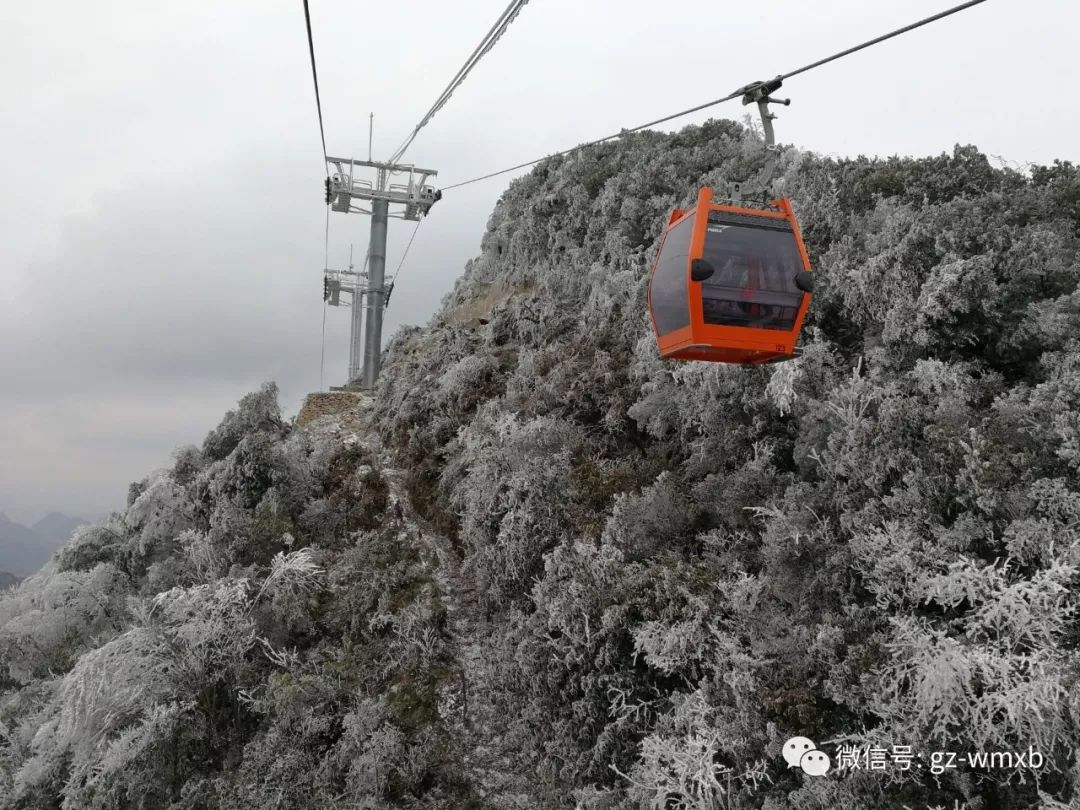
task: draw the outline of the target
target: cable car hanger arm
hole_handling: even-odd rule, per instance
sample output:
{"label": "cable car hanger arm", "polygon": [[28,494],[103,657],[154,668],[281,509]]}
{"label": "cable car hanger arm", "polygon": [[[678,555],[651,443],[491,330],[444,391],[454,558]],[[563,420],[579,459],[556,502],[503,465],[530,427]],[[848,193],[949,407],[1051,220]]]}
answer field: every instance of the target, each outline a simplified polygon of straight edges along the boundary
{"label": "cable car hanger arm", "polygon": [[770,195],[771,182],[777,168],[779,157],[779,150],[775,142],[775,134],[772,121],[777,117],[768,108],[770,102],[786,106],[790,105],[790,99],[773,99],[770,94],[782,87],[783,77],[778,76],[771,80],[752,83],[740,89],[736,94],[741,94],[743,106],[756,103],[761,117],[766,154],[764,167],[756,185],[733,183],[729,188],[731,199],[737,202],[742,200],[744,196],[760,194],[764,199]]}

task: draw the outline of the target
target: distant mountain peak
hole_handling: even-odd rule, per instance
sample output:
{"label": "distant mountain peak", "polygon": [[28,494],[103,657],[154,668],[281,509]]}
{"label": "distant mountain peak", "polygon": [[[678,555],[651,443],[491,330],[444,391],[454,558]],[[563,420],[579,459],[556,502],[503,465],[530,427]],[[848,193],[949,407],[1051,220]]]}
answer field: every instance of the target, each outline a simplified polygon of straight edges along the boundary
{"label": "distant mountain peak", "polygon": [[81,518],[76,517],[72,517],[60,512],[52,511],[35,523],[30,527],[51,537],[55,529],[62,529],[68,532],[72,531],[80,525],[84,525],[87,521]]}
{"label": "distant mountain peak", "polygon": [[48,560],[52,553],[65,544],[77,528],[87,523],[84,519],[72,517],[54,510],[30,526],[23,525],[0,511],[0,571],[8,571],[18,576],[26,576],[35,572]]}
{"label": "distant mountain peak", "polygon": [[48,548],[50,553],[63,545],[70,540],[72,535],[77,528],[88,522],[80,518],[71,517],[59,512],[51,512],[32,525],[32,530],[41,540],[44,547]]}

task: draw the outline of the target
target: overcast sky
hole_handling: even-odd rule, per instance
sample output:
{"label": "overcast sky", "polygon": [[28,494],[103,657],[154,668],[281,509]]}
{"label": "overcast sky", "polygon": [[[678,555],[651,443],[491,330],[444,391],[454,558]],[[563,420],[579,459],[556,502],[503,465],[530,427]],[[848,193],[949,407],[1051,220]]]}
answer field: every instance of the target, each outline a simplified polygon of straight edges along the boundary
{"label": "overcast sky", "polygon": [[[54,508],[92,518],[122,506],[128,483],[167,463],[174,447],[199,441],[239,397],[265,380],[277,380],[289,415],[319,383],[323,243],[322,164],[301,0],[54,1],[4,4],[0,12],[0,97],[4,118],[0,144],[0,510],[27,522]],[[439,171],[439,186],[514,164],[706,101],[948,7],[957,0],[901,0],[745,3],[689,0],[674,5],[641,0],[534,0],[412,146],[407,159]],[[776,123],[780,141],[827,154],[930,155],[966,142],[1017,163],[1080,159],[1080,106],[1071,83],[1080,5],[1066,0],[989,0],[980,7],[791,80],[780,94],[794,99]],[[506,0],[311,0],[329,152],[366,157],[368,112],[375,111],[375,156],[386,157],[422,115],[506,4]],[[386,317],[387,337],[402,323],[425,323],[477,247],[492,206],[512,174],[447,193],[417,237]],[[347,360],[348,310],[327,312],[326,384],[342,383]],[[363,255],[369,221],[360,215],[332,215],[330,265],[345,263],[352,242]],[[391,222],[388,267],[395,268],[412,223]],[[678,126],[746,112],[733,103],[674,122]]]}

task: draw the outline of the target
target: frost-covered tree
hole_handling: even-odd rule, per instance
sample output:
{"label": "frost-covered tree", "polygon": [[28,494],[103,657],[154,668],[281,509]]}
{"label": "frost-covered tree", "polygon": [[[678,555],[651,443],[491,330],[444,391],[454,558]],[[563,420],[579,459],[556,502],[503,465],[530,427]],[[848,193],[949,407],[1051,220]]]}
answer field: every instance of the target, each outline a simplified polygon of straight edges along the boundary
{"label": "frost-covered tree", "polygon": [[[125,510],[77,535],[48,568],[0,599],[0,808],[255,807],[654,810],[952,807],[1073,807],[1080,796],[1077,603],[1080,533],[1080,169],[1064,162],[1021,173],[996,169],[970,145],[932,158],[832,159],[785,149],[776,188],[794,200],[818,280],[798,361],[762,369],[660,361],[645,312],[646,276],[670,208],[690,202],[699,186],[747,178],[762,165],[760,138],[734,122],[714,121],[673,134],[643,132],[545,161],[509,185],[492,212],[477,255],[427,326],[402,330],[389,344],[372,412],[293,429],[281,418],[273,385],[245,397],[200,446],[178,450],[173,466],[133,485]],[[960,751],[1037,749],[1046,759],[1038,774],[973,769],[813,779],[785,766],[779,748],[793,734],[826,741]]]}

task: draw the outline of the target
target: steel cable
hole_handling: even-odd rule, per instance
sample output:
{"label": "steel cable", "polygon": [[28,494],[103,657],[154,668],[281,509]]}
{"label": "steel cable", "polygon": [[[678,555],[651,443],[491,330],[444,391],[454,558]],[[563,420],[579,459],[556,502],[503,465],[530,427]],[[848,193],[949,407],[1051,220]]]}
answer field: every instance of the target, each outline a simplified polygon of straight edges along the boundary
{"label": "steel cable", "polygon": [[398,266],[388,286],[392,290],[397,278],[401,271],[413,242],[424,220],[420,219],[417,223],[404,251]]}
{"label": "steel cable", "polygon": [[[534,165],[546,159],[562,156],[624,136],[734,99],[744,95],[747,88],[741,88],[728,95],[629,129],[624,129],[617,133],[507,168],[464,181],[443,187],[444,192]],[[987,0],[970,0],[970,1],[918,21],[787,73],[778,75],[777,79],[782,81],[879,43],[982,3]]]}
{"label": "steel cable", "polygon": [[308,0],[303,0],[305,18],[311,65],[316,99],[321,141],[324,158],[324,167],[326,164],[327,152],[323,119],[316,64],[311,22]]}
{"label": "steel cable", "polygon": [[412,132],[392,155],[389,162],[395,163],[400,159],[416,137],[419,132],[446,103],[452,94],[464,81],[473,68],[487,54],[517,16],[528,0],[512,0],[454,77],[443,91],[429,110],[415,127]]}

